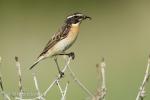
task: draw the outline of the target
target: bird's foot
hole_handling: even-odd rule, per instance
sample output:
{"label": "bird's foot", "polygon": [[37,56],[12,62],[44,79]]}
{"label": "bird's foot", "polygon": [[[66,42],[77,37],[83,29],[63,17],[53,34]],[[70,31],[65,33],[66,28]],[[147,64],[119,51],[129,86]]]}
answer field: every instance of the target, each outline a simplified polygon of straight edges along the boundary
{"label": "bird's foot", "polygon": [[64,72],[60,71],[59,70],[60,78],[63,78],[64,74]]}
{"label": "bird's foot", "polygon": [[67,55],[73,59],[75,59],[75,55],[74,52],[71,52]]}
{"label": "bird's foot", "polygon": [[75,59],[75,55],[74,52],[70,52],[70,53],[65,54],[67,53],[61,53],[57,55],[68,55],[66,56],[73,58],[71,59]]}

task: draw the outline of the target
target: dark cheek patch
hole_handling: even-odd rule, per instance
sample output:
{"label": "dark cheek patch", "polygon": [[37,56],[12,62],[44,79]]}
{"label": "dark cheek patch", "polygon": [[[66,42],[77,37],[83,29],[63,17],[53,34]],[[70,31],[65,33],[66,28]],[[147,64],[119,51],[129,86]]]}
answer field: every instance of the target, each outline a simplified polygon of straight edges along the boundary
{"label": "dark cheek patch", "polygon": [[80,17],[76,16],[73,18],[67,19],[66,22],[68,24],[75,24],[79,22],[79,18]]}
{"label": "dark cheek patch", "polygon": [[66,22],[67,24],[71,24],[72,22],[72,20],[71,19],[67,19]]}
{"label": "dark cheek patch", "polygon": [[78,18],[77,20],[76,18],[74,24],[75,22],[75,24],[79,22]]}

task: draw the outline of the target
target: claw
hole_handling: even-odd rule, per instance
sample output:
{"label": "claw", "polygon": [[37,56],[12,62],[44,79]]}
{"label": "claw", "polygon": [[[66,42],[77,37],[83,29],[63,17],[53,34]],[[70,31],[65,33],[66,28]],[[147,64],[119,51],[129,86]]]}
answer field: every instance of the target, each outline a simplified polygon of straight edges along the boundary
{"label": "claw", "polygon": [[59,74],[60,74],[60,78],[63,78],[64,74],[64,72],[60,71]]}
{"label": "claw", "polygon": [[75,55],[74,52],[72,52],[67,55],[73,59],[75,59]]}

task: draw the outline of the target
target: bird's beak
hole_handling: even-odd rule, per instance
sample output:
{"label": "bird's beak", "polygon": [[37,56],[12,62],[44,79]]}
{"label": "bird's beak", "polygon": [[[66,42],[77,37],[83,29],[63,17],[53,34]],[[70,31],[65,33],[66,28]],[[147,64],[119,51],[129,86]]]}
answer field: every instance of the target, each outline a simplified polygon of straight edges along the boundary
{"label": "bird's beak", "polygon": [[84,16],[83,18],[84,20],[87,19],[91,20],[92,18],[88,16]]}

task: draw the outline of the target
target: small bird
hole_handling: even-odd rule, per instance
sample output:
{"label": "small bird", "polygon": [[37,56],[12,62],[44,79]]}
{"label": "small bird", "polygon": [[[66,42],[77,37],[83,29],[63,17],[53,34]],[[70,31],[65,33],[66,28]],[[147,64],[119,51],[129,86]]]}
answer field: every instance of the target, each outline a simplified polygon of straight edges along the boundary
{"label": "small bird", "polygon": [[[90,19],[92,18],[81,13],[74,13],[70,15],[69,15],[64,22],[63,26],[58,30],[59,31],[55,33],[46,45],[42,52],[38,57],[36,61],[34,63],[30,68],[30,70],[41,61],[49,57],[54,57],[54,58],[58,55],[66,55],[70,56],[75,54],[73,53],[72,52],[67,54],[67,53],[64,52],[71,46],[72,46],[72,45],[75,41],[78,35],[79,31],[79,27],[82,21],[86,19]],[[58,60],[54,59],[57,65],[58,70],[60,74],[64,74],[60,71],[59,65],[58,67],[57,61]]]}

